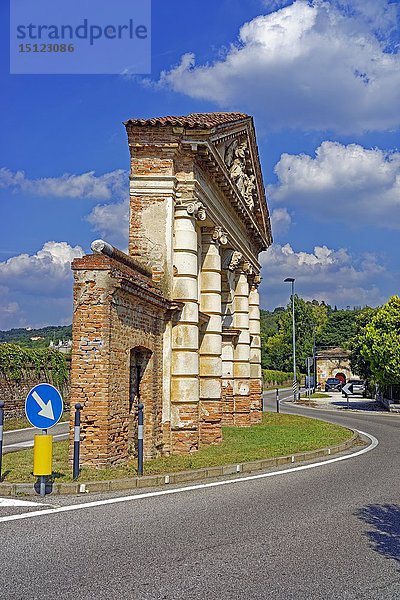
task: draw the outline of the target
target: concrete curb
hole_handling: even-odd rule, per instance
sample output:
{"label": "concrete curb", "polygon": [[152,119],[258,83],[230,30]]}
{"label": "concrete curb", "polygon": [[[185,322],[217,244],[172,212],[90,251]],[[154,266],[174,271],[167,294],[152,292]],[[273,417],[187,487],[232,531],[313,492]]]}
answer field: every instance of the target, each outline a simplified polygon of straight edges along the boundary
{"label": "concrete curb", "polygon": [[[164,474],[153,475],[113,480],[80,482],[72,483],[54,483],[50,495],[79,495],[86,493],[132,490],[140,488],[153,487],[211,479],[229,475],[235,475],[239,473],[250,473],[288,464],[314,460],[321,457],[334,455],[352,448],[361,438],[358,432],[354,432],[350,439],[338,445],[290,455],[235,464],[208,467],[200,469]],[[0,483],[0,496],[34,495],[34,483],[16,483],[12,484]]]}

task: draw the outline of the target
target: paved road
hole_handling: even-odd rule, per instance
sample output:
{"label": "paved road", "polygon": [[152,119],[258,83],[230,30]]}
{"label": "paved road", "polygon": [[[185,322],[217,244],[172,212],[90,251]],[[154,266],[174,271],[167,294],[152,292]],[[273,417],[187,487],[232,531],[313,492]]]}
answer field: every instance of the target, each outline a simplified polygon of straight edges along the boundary
{"label": "paved road", "polygon": [[[4,433],[4,442],[3,451],[4,453],[16,451],[33,446],[33,436],[41,432],[35,428],[27,428],[18,430],[10,431]],[[56,425],[47,431],[54,436],[54,441],[60,441],[68,438],[69,426],[69,422],[63,422]]]}
{"label": "paved road", "polygon": [[[29,519],[0,522],[0,556],[2,567],[1,599],[66,599],[193,600],[208,599],[385,600],[400,599],[400,491],[398,445],[400,422],[399,417],[390,415],[323,412],[321,417],[368,432],[379,439],[379,445],[373,450],[360,456],[310,469],[291,471],[262,479],[248,478],[238,482],[200,489],[188,489],[167,495],[142,494],[117,501],[109,495],[109,504],[102,503],[106,496],[71,499],[45,499],[53,505],[62,504],[61,510],[39,512],[46,507],[32,507]],[[310,415],[310,411],[288,405],[281,410]],[[27,512],[27,508],[0,509],[1,514]],[[94,506],[81,503],[99,500]]]}

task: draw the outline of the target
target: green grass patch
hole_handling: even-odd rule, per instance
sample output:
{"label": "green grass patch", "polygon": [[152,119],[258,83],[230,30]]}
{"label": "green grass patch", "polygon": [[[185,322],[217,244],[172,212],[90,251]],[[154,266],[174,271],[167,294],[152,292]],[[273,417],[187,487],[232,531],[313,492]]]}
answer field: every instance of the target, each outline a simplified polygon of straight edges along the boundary
{"label": "green grass patch", "polygon": [[[145,475],[173,472],[212,466],[250,461],[312,450],[341,443],[351,437],[352,432],[342,427],[321,421],[293,415],[270,413],[264,413],[262,423],[248,428],[230,427],[223,427],[223,443],[219,445],[209,446],[193,454],[160,458],[144,462],[144,471]],[[32,473],[33,457],[33,450],[29,449],[5,455],[3,459],[4,482],[34,482],[35,478]],[[117,479],[136,475],[136,461],[132,459],[127,465],[105,469],[82,468],[80,477],[81,481]],[[55,482],[67,482],[72,480],[72,468],[68,463],[68,440],[53,444],[53,476]]]}

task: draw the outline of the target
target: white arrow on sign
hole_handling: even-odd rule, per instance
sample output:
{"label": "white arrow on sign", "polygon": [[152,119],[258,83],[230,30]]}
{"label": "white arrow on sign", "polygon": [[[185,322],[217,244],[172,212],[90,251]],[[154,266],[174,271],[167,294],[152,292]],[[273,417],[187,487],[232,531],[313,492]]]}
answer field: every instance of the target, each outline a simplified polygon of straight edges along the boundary
{"label": "white arrow on sign", "polygon": [[33,397],[39,406],[41,410],[38,413],[38,415],[46,418],[52,420],[54,420],[54,414],[53,412],[51,400],[49,400],[46,404],[35,390],[31,393]]}
{"label": "white arrow on sign", "polygon": [[347,383],[342,389],[342,393],[348,395],[353,393],[353,384]]}

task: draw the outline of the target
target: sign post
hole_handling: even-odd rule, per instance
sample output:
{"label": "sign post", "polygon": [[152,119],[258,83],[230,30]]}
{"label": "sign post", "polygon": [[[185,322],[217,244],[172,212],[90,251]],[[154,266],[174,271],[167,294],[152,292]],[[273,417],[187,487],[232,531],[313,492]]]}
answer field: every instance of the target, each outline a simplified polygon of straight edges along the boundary
{"label": "sign post", "polygon": [[33,473],[40,478],[40,495],[45,496],[45,490],[46,478],[52,474],[52,436],[47,434],[47,430],[57,424],[61,417],[63,410],[63,402],[61,394],[55,387],[47,383],[43,383],[37,385],[31,389],[26,398],[25,403],[25,413],[28,420],[32,426],[42,430],[42,435],[34,435],[34,458]]}
{"label": "sign post", "polygon": [[347,400],[347,409],[349,409],[349,395],[353,393],[353,384],[347,383],[342,389],[342,394],[343,392],[346,396]]}
{"label": "sign post", "polygon": [[74,441],[73,464],[73,480],[77,480],[79,476],[79,470],[80,448],[80,412],[83,406],[79,403],[75,404],[76,411],[74,418]]}

